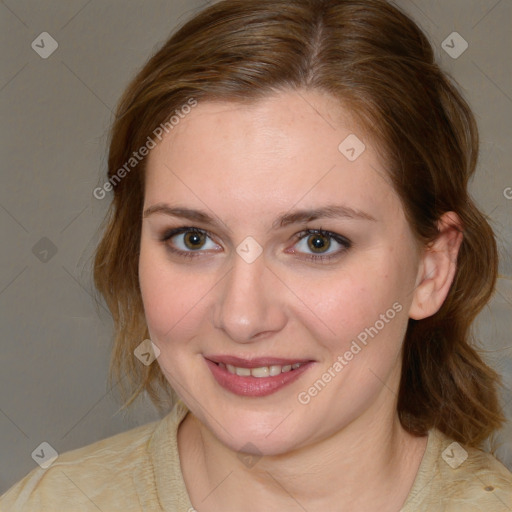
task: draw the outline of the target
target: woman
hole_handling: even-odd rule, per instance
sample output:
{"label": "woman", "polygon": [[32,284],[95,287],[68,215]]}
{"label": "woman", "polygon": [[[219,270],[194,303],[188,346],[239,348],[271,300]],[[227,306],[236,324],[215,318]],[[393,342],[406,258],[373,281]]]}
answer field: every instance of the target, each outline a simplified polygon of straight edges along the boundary
{"label": "woman", "polygon": [[258,2],[226,0],[209,7],[181,28],[144,67],[122,97],[111,137],[108,182],[94,194],[115,190],[106,230],[95,257],[95,280],[117,323],[111,374],[124,386],[128,405],[144,390],[164,409],[177,397],[173,410],[162,420],[60,456],[47,470],[37,469],[6,493],[1,504],[7,510],[317,511],[506,511],[512,507],[512,474],[480,445],[504,420],[496,397],[497,376],[471,347],[470,324],[492,294],[497,274],[497,252],[492,230],[467,193],[468,181],[476,169],[478,133],[469,106],[435,63],[431,46],[416,24],[384,0],[265,0]]}

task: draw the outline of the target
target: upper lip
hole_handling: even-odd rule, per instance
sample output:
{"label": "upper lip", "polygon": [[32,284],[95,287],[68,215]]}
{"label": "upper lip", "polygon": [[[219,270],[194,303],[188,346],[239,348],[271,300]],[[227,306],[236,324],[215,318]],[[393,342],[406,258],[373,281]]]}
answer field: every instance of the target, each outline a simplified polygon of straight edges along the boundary
{"label": "upper lip", "polygon": [[205,358],[216,363],[222,363],[238,367],[250,368],[254,368],[277,365],[285,366],[294,364],[311,362],[311,359],[293,359],[269,357],[262,357],[247,359],[229,355],[210,355],[205,357]]}

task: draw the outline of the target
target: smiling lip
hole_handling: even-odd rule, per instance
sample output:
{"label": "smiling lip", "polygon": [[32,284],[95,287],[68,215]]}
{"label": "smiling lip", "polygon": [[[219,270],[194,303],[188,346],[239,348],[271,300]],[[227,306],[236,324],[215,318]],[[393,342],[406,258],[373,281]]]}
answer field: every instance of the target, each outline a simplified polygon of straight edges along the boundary
{"label": "smiling lip", "polygon": [[[261,397],[269,395],[276,392],[296,380],[308,370],[314,363],[314,361],[308,360],[297,360],[274,358],[260,358],[247,360],[232,356],[208,356],[205,360],[213,376],[221,387],[239,396]],[[229,372],[225,366],[227,364],[239,367],[248,368],[258,368],[263,366],[282,365],[291,365],[291,364],[301,363],[300,367],[279,375],[260,378],[252,376],[240,376]]]}
{"label": "smiling lip", "polygon": [[237,367],[250,368],[256,368],[265,366],[278,365],[284,366],[285,365],[291,365],[297,363],[306,363],[312,361],[309,359],[289,359],[265,357],[250,359],[245,359],[233,356],[225,355],[213,355],[211,356],[205,356],[206,359],[214,362],[215,363],[220,363],[229,364]]}

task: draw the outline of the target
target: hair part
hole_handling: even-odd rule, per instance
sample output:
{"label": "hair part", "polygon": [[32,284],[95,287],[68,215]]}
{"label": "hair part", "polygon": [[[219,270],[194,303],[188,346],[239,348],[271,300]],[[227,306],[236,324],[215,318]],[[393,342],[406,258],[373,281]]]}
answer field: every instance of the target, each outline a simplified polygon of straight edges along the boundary
{"label": "hair part", "polygon": [[[280,91],[318,90],[330,94],[349,110],[380,151],[388,167],[390,181],[400,198],[409,224],[418,241],[428,246],[438,235],[437,222],[445,212],[454,211],[461,219],[463,235],[455,278],[445,302],[436,314],[422,320],[409,319],[403,347],[403,362],[397,409],[402,426],[413,435],[424,435],[432,426],[468,446],[478,446],[505,421],[497,400],[498,375],[484,363],[474,347],[471,324],[493,293],[497,276],[498,258],[495,238],[490,225],[469,196],[468,185],[477,165],[478,133],[473,114],[453,82],[435,63],[432,46],[417,25],[398,9],[384,0],[264,0],[256,2],[225,0],[206,8],[178,30],[144,66],[122,96],[111,132],[107,175],[110,180],[156,129],[189,100],[210,101],[252,102]],[[158,365],[143,366],[132,353],[148,333],[138,279],[138,265],[144,195],[145,158],[115,186],[104,234],[96,252],[94,274],[96,286],[108,305],[115,324],[115,337],[111,363],[111,382],[118,382],[127,407],[144,390],[160,410],[167,408],[174,394]]]}

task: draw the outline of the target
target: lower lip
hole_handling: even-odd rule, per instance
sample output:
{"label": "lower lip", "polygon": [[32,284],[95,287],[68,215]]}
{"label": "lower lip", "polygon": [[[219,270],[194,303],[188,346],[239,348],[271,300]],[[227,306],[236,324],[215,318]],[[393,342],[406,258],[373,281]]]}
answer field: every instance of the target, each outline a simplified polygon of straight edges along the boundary
{"label": "lower lip", "polygon": [[222,387],[235,394],[242,396],[262,397],[274,393],[295,381],[297,379],[312,366],[313,362],[304,363],[297,369],[274,376],[258,378],[251,376],[240,376],[228,372],[227,368],[223,368],[206,358],[206,362],[216,380]]}

